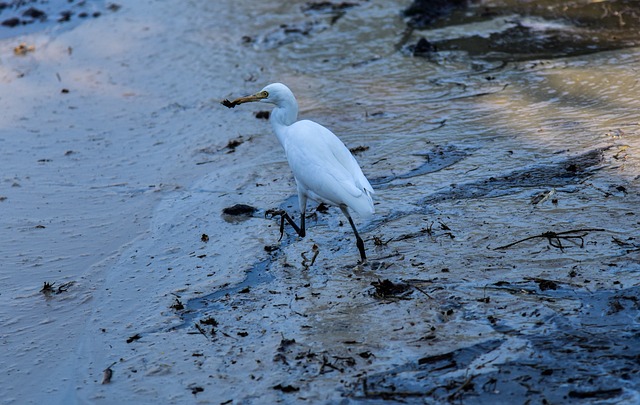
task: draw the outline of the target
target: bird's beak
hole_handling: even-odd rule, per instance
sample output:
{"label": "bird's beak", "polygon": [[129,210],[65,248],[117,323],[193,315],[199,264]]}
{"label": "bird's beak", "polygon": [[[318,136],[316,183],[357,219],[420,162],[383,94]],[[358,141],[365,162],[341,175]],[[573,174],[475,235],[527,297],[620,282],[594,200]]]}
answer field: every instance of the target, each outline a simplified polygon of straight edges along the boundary
{"label": "bird's beak", "polygon": [[238,98],[235,100],[231,102],[235,104],[239,105],[243,103],[252,102],[256,102],[266,98],[263,94],[259,93],[252,95]]}
{"label": "bird's beak", "polygon": [[244,103],[253,102],[257,102],[267,97],[266,95],[261,92],[255,94],[243,97],[238,98],[232,101],[224,100],[223,99],[222,104],[230,108],[232,108],[236,106]]}

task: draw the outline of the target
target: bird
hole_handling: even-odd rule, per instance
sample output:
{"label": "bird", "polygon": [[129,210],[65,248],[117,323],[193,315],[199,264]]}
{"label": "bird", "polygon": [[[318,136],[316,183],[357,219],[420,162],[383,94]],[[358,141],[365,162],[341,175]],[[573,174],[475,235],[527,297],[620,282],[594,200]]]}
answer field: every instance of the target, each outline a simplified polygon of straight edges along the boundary
{"label": "bird", "polygon": [[362,262],[366,262],[365,247],[352,218],[351,210],[364,219],[370,218],[375,212],[372,196],[375,192],[353,155],[341,140],[327,128],[311,120],[298,120],[298,104],[292,91],[283,83],[272,83],[253,95],[238,98],[232,101],[226,99],[221,102],[224,106],[231,108],[244,103],[254,102],[269,103],[275,106],[269,118],[272,128],[284,151],[290,168],[296,181],[300,213],[300,226],[283,210],[270,210],[266,213],[281,217],[280,226],[281,239],[284,232],[285,221],[290,224],[300,237],[305,237],[305,213],[308,200],[339,207],[347,219],[355,235],[357,248]]}

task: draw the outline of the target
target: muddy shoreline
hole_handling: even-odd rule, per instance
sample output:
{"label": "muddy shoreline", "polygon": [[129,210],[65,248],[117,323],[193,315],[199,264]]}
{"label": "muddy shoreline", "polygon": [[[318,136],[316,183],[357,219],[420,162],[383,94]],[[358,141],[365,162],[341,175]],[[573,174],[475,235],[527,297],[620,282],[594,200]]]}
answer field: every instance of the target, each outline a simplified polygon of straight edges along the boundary
{"label": "muddy shoreline", "polygon": [[[324,403],[634,403],[638,401],[639,270],[640,126],[638,122],[636,18],[625,1],[565,9],[503,1],[483,8],[482,2],[446,2],[436,15],[402,14],[411,4],[391,5],[381,0],[334,3],[227,2],[181,3],[144,0],[112,10],[103,2],[67,3],[65,7],[98,7],[101,14],[60,30],[47,25],[1,40],[0,77],[7,91],[1,95],[0,155],[3,262],[0,319],[6,320],[0,339],[4,352],[0,388],[7,403]],[[282,151],[260,107],[224,108],[219,100],[254,93],[275,80],[287,83],[298,97],[301,116],[327,125],[351,148],[376,191],[376,216],[369,222],[357,220],[370,261],[360,265],[351,230],[335,207],[309,207],[305,239],[288,230],[280,241],[279,221],[264,214],[277,207],[298,216],[295,186]],[[582,40],[590,36],[599,40],[597,48]],[[589,23],[606,12],[603,25]]]}

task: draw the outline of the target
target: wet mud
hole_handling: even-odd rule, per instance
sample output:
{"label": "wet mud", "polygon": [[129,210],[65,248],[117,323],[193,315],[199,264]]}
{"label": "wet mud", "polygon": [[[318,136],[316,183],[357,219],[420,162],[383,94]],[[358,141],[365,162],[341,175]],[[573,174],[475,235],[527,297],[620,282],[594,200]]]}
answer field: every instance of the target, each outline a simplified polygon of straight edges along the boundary
{"label": "wet mud", "polygon": [[374,178],[369,181],[378,188],[384,188],[386,184],[396,180],[407,179],[436,172],[453,165],[463,159],[469,153],[459,149],[452,145],[444,147],[439,146],[427,151],[413,153],[413,156],[421,158],[425,161],[409,171],[380,178]]}
{"label": "wet mud", "polygon": [[[595,171],[601,168],[604,160],[604,151],[610,148],[589,151],[576,156],[566,158],[557,162],[544,165],[536,165],[519,169],[509,173],[496,175],[475,182],[451,185],[449,190],[437,192],[428,196],[421,200],[421,204],[425,205],[448,200],[458,200],[472,198],[492,198],[516,193],[528,188],[539,188],[552,189],[579,184],[586,179]],[[565,192],[573,192],[570,188]]]}
{"label": "wet mud", "polygon": [[281,24],[276,28],[257,37],[247,36],[243,36],[243,43],[250,44],[257,49],[266,50],[279,47],[302,40],[306,37],[313,35],[319,34],[331,28],[350,8],[358,6],[358,2],[337,2],[322,1],[318,2],[307,2],[299,6],[300,10],[304,17],[299,21]]}
{"label": "wet mud", "polygon": [[[0,385],[8,403],[157,403],[285,403],[370,404],[403,403],[638,403],[640,268],[637,66],[636,27],[630,2],[576,4],[497,2],[417,2],[401,18],[398,4],[375,0],[352,2],[240,2],[136,2],[50,39],[12,53],[16,40],[3,55],[4,77],[16,98],[0,98],[9,118],[0,137],[6,168],[0,203],[11,214],[1,234],[6,260],[19,276],[2,274],[1,317],[9,320],[0,340],[10,357],[0,359],[7,372]],[[218,101],[233,94],[251,94],[274,80],[288,83],[298,96],[301,116],[329,126],[352,150],[375,189],[376,216],[368,222],[357,219],[369,262],[360,263],[352,231],[338,209],[322,205],[307,208],[307,235],[302,239],[287,225],[281,235],[279,209],[299,220],[295,183],[264,111],[220,106]],[[34,379],[44,388],[37,392],[30,388]],[[56,64],[43,63],[54,54]]]}
{"label": "wet mud", "polygon": [[[516,294],[532,305],[528,310],[516,315],[530,320],[532,326],[527,330],[510,323],[508,312],[490,311],[488,315],[470,313],[466,315],[491,324],[501,337],[450,352],[420,358],[415,361],[384,372],[366,376],[348,396],[373,403],[388,401],[401,401],[405,403],[422,403],[426,397],[438,403],[459,402],[474,404],[518,402],[553,403],[580,403],[584,401],[628,401],[624,394],[628,388],[634,388],[640,376],[637,366],[640,350],[636,343],[640,332],[640,327],[637,322],[637,312],[640,308],[640,290],[636,287],[617,291],[579,292],[565,286],[546,291],[526,282],[515,285],[505,284],[487,287],[487,299],[506,293]],[[564,300],[576,311],[545,311],[538,308],[544,300],[560,307]]]}

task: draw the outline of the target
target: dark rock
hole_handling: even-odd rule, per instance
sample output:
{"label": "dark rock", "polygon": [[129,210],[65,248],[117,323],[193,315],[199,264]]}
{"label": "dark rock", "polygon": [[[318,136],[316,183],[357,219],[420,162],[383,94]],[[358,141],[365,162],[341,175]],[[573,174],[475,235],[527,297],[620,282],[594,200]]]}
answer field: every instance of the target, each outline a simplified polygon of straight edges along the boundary
{"label": "dark rock", "polygon": [[270,116],[270,111],[257,111],[259,112],[255,113],[255,117],[258,119],[266,119],[268,120]]}
{"label": "dark rock", "polygon": [[31,18],[35,20],[44,20],[47,18],[47,14],[41,10],[32,7],[28,9],[22,13],[23,17],[27,17]]}
{"label": "dark rock", "polygon": [[15,18],[15,17],[3,21],[1,25],[4,26],[12,28],[17,26],[21,24],[21,22],[19,18]]}
{"label": "dark rock", "polygon": [[254,214],[257,210],[256,208],[245,204],[237,204],[230,207],[224,208],[222,212],[226,215],[233,216],[250,216]]}
{"label": "dark rock", "polygon": [[414,56],[424,56],[438,51],[437,46],[428,41],[426,38],[422,37],[416,44],[409,47],[410,50]]}
{"label": "dark rock", "polygon": [[73,12],[69,11],[62,11],[60,14],[60,19],[59,17],[58,22],[66,22],[70,21],[73,14]]}
{"label": "dark rock", "polygon": [[467,0],[415,0],[408,8],[404,10],[404,14],[406,17],[410,17],[409,25],[415,28],[424,28],[429,26],[439,20],[446,18],[456,10],[466,8],[469,3]]}
{"label": "dark rock", "polygon": [[341,11],[355,6],[358,4],[356,3],[345,2],[339,3],[333,3],[329,1],[321,1],[317,2],[309,2],[301,9],[305,12],[313,11],[318,12],[329,13]]}

